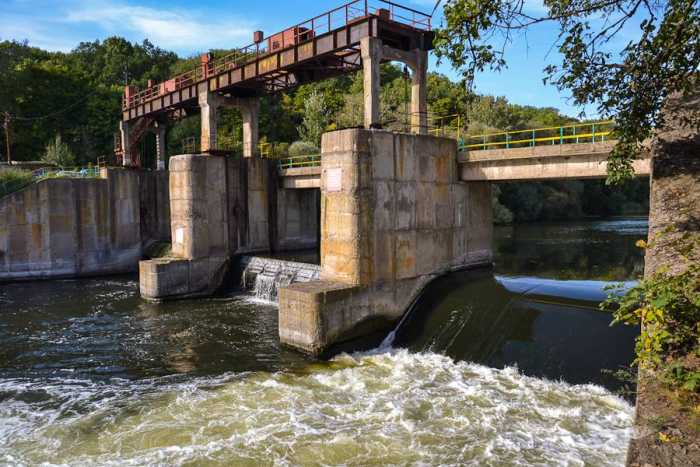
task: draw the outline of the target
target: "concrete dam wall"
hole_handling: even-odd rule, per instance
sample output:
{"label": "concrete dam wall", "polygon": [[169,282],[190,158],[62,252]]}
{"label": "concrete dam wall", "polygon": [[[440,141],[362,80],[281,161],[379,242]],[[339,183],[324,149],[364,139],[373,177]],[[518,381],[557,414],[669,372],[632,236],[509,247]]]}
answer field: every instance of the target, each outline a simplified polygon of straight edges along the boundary
{"label": "concrete dam wall", "polygon": [[0,199],[0,281],[107,274],[136,271],[144,246],[153,241],[169,241],[170,222],[168,196],[167,172],[142,172],[104,169],[100,179],[46,179]]}
{"label": "concrete dam wall", "polygon": [[388,328],[399,318],[426,284],[439,275],[453,270],[491,263],[492,220],[490,187],[487,182],[460,183],[458,175],[456,142],[452,139],[369,130],[351,129],[324,134],[322,145],[321,190],[321,280],[290,285],[279,290],[279,314],[280,338],[284,344],[315,354],[321,353],[333,344]]}

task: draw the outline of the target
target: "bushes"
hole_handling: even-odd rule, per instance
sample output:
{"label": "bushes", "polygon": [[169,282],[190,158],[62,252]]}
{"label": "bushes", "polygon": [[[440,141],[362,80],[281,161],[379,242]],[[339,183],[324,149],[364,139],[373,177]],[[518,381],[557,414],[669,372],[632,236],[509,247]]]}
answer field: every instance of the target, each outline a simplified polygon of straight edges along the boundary
{"label": "bushes", "polygon": [[[697,256],[700,251],[700,238],[693,238],[686,233],[671,244],[685,262],[679,273],[662,268],[653,275],[640,281],[638,285],[627,291],[624,295],[614,294],[600,306],[604,309],[612,310],[614,315],[614,323],[623,323],[631,325],[642,325],[642,331],[636,341],[636,363],[642,368],[656,370],[673,387],[700,394],[700,319],[700,264],[697,260]],[[647,248],[646,242],[640,240],[637,245]]]}
{"label": "bushes", "polygon": [[290,157],[317,155],[320,153],[319,149],[312,143],[304,141],[296,141],[290,145],[288,152]]}
{"label": "bushes", "polygon": [[33,178],[31,172],[15,169],[9,169],[5,170],[0,170],[0,197],[3,197],[11,193],[21,189],[32,182]]}
{"label": "bushes", "polygon": [[46,148],[46,151],[42,159],[46,162],[57,166],[61,168],[67,168],[76,164],[76,159],[67,144],[63,143],[60,135],[56,135],[54,141],[48,144]]}

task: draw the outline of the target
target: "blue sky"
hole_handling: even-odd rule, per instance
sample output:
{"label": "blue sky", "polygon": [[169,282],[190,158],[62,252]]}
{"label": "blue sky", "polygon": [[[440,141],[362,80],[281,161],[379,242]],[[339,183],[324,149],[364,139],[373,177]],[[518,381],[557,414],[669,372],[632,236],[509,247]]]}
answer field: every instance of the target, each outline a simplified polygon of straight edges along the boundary
{"label": "blue sky", "polygon": [[[229,48],[252,43],[252,31],[259,29],[271,34],[342,4],[343,0],[244,1],[238,0],[214,0],[210,1],[180,0],[157,1],[153,0],[3,0],[3,10],[0,16],[0,40],[8,39],[27,40],[32,45],[51,50],[69,51],[82,41],[90,41],[118,35],[133,41],[140,41],[147,38],[160,47],[188,56],[212,48]],[[556,107],[573,117],[582,109],[573,106],[568,94],[542,84],[543,68],[550,63],[558,63],[561,58],[553,45],[557,31],[556,26],[545,24],[532,29],[527,34],[515,37],[507,52],[509,68],[499,73],[483,73],[476,80],[476,90],[480,93],[505,96],[512,102],[527,105]],[[434,0],[400,0],[397,2],[430,12],[434,4]],[[437,66],[433,57],[430,67],[456,79],[457,75],[447,63]],[[542,11],[542,0],[532,0],[528,7],[533,12]],[[595,109],[587,108],[587,116],[596,117]],[[439,23],[442,16],[438,13],[433,22]],[[626,33],[620,40],[628,39],[630,33]]]}

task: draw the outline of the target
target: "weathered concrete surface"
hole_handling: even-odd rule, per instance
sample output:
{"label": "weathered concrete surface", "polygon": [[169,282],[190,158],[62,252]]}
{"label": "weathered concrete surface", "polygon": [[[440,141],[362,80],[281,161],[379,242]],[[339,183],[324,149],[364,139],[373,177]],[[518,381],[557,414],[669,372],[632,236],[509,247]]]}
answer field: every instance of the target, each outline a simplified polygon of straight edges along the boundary
{"label": "weathered concrete surface", "polygon": [[197,259],[163,258],[139,262],[139,270],[140,292],[142,297],[151,300],[160,300],[188,298],[213,295],[220,286],[229,267],[229,259],[225,257],[210,257]]}
{"label": "weathered concrete surface", "polygon": [[152,223],[160,224],[159,215],[167,216],[141,197],[143,181],[149,179],[149,175],[131,170],[103,170],[103,179],[51,179],[42,181],[0,199],[0,280],[8,280],[65,277],[119,273],[135,270],[142,253],[142,247],[153,233],[150,227],[142,229],[142,213],[146,212]]}
{"label": "weathered concrete surface", "polygon": [[170,242],[171,237],[170,220],[169,175],[168,171],[161,170],[157,171],[142,171],[136,172],[139,176],[139,186],[141,230],[143,244],[146,246],[152,242]]}
{"label": "weathered concrete surface", "polygon": [[281,180],[282,189],[297,189],[320,188],[320,184],[321,166],[315,167],[304,167],[284,169],[279,171],[279,176]]}
{"label": "weathered concrete surface", "polygon": [[170,159],[170,181],[169,179],[172,246],[172,257],[140,262],[140,290],[142,298],[158,300],[176,297],[190,297],[210,294],[219,287],[227,269],[230,246],[227,202],[226,159],[218,156],[180,155]]}
{"label": "weathered concrete surface", "polygon": [[271,168],[269,160],[260,158],[245,158],[245,164],[247,187],[247,243],[239,245],[238,253],[246,252],[267,251],[271,250],[270,227],[270,209],[272,190],[270,179]]}
{"label": "weathered concrete surface", "polygon": [[[461,181],[503,181],[602,178],[607,177],[607,157],[617,141],[605,142],[538,146],[521,148],[468,151],[459,153],[460,177]],[[650,172],[650,153],[645,153],[642,159],[634,161],[635,172],[637,176],[647,176]]]}
{"label": "weathered concrete surface", "polygon": [[217,156],[187,155],[181,155],[170,158],[170,191],[172,252],[174,256],[185,259],[195,259],[213,256],[226,256],[229,250],[228,239],[228,214],[226,210],[227,197],[226,188],[225,158]]}
{"label": "weathered concrete surface", "polygon": [[276,250],[283,251],[298,249],[305,249],[317,247],[319,242],[319,229],[320,191],[316,189],[277,189],[277,233]]}
{"label": "weathered concrete surface", "polygon": [[307,247],[314,244],[306,231],[313,227],[300,209],[307,209],[303,194],[282,195],[283,208],[289,203],[293,209],[282,217],[282,222],[270,223],[270,204],[278,200],[270,197],[273,189],[270,174],[273,169],[269,161],[261,158],[226,157],[209,155],[181,155],[170,158],[170,199],[172,247],[172,257],[140,264],[142,297],[156,299],[209,295],[219,287],[233,255],[272,250],[271,227],[277,227],[283,234],[278,243],[287,249]]}
{"label": "weathered concrete surface", "polygon": [[[662,267],[673,273],[681,272],[689,264],[672,244],[682,235],[698,238],[700,234],[700,131],[683,120],[700,109],[700,92],[685,99],[676,96],[670,98],[664,111],[665,125],[658,132],[652,143],[651,201],[650,205],[648,243],[645,259],[645,276],[650,277]],[[700,414],[693,413],[692,407],[682,407],[676,392],[670,390],[652,373],[640,372],[638,384],[635,431],[628,453],[627,464],[631,467],[700,465],[700,444],[698,434],[700,423]],[[673,440],[665,443],[659,440],[660,430]],[[690,261],[700,261],[697,251]],[[660,420],[664,426],[659,427]]]}
{"label": "weathered concrete surface", "polygon": [[322,143],[321,212],[321,281],[285,288],[280,291],[280,336],[283,343],[313,353],[319,353],[333,344],[392,322],[399,318],[419,291],[435,276],[451,270],[491,263],[492,214],[489,183],[460,183],[457,178],[456,142],[452,139],[353,129],[324,134]]}

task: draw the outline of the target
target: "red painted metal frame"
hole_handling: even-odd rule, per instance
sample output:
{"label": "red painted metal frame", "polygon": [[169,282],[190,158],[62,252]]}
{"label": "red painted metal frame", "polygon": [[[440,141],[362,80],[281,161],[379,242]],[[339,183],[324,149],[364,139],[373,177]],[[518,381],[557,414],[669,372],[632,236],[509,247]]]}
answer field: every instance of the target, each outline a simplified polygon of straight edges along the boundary
{"label": "red painted metal frame", "polygon": [[[386,0],[355,0],[346,4],[267,37],[260,42],[249,45],[217,59],[201,65],[164,82],[155,85],[134,94],[124,95],[122,109],[126,111],[166,94],[188,87],[225,72],[244,67],[263,57],[310,41],[319,36],[330,33],[339,28],[347,26],[372,16],[377,16],[379,9],[388,10],[390,20],[418,30],[431,31],[431,16],[424,13]],[[272,51],[270,46],[274,38],[282,38],[282,43]]]}

